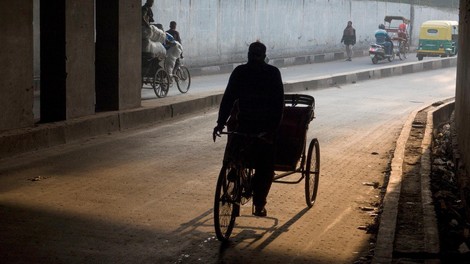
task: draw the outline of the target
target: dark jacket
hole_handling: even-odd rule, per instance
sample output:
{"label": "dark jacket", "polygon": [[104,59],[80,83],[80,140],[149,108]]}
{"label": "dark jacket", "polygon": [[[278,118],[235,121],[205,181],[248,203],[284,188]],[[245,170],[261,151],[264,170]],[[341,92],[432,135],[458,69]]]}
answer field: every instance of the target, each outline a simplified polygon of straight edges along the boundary
{"label": "dark jacket", "polygon": [[275,132],[279,126],[282,116],[284,104],[284,93],[282,79],[279,69],[263,62],[261,63],[248,62],[235,68],[230,77],[220,107],[217,123],[220,125],[225,125],[230,115],[235,102],[238,102],[239,111],[237,119],[240,131],[252,133],[267,132]]}
{"label": "dark jacket", "polygon": [[177,31],[173,29],[170,29],[166,31],[168,33],[173,36],[173,38],[181,44],[182,44],[180,36],[178,31]]}
{"label": "dark jacket", "polygon": [[345,28],[343,32],[343,38],[342,36],[341,42],[344,42],[345,45],[355,45],[356,41],[356,33],[355,29],[351,26],[349,26]]}

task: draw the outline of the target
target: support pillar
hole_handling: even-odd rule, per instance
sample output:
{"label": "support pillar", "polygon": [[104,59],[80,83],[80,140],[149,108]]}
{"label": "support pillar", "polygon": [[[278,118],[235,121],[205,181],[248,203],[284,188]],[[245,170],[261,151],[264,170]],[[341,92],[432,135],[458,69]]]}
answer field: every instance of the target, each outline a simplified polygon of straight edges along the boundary
{"label": "support pillar", "polygon": [[468,59],[470,55],[470,44],[469,40],[470,32],[470,1],[466,0],[461,0],[460,3],[459,16],[460,20],[459,25],[459,44],[457,68],[456,100],[455,105],[455,117],[458,134],[458,143],[463,160],[467,169],[467,173],[470,173],[470,63]]}
{"label": "support pillar", "polygon": [[33,1],[2,0],[0,3],[0,52],[1,50],[0,62],[0,131],[12,129],[32,126],[34,121],[33,116]]}

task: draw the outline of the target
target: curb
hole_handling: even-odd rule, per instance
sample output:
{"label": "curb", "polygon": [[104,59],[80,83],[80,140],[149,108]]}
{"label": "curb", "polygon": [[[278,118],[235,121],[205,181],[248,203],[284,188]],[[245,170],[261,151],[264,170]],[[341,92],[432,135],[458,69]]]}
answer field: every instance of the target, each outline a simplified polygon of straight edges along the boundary
{"label": "curb", "polygon": [[[205,110],[219,106],[222,97],[222,93],[202,93],[193,95],[188,93],[184,97],[170,98],[164,98],[156,100],[146,100],[142,102],[142,107],[136,109],[99,113],[89,116],[54,123],[42,124],[29,128],[10,130],[0,134],[0,159],[13,155],[72,142],[78,140],[144,126],[153,123],[171,119],[186,114]],[[293,82],[284,82],[284,89],[286,93],[299,92],[331,87],[339,85],[372,79],[375,79],[448,67],[453,67],[457,65],[457,57],[451,57],[438,60],[412,62],[394,66],[385,66],[371,70],[344,73]]]}
{"label": "curb", "polygon": [[[393,257],[396,225],[401,186],[405,147],[410,134],[412,125],[417,113],[432,106],[430,105],[412,112],[409,116],[396,143],[397,144],[392,161],[392,170],[383,203],[383,209],[377,238],[373,264],[389,264],[393,263]],[[424,248],[426,255],[432,256],[436,256],[440,251],[439,233],[436,214],[433,203],[431,187],[431,168],[432,164],[431,155],[431,149],[434,132],[435,124],[439,125],[446,120],[448,120],[453,110],[455,102],[451,101],[428,111],[427,116],[426,126],[421,145],[422,150],[420,174],[421,178],[422,206],[423,210]]]}
{"label": "curb", "polygon": [[[342,51],[328,53],[309,55],[295,57],[283,58],[277,58],[269,60],[271,64],[277,67],[285,67],[289,66],[306,64],[327,62],[329,61],[340,60],[345,58],[345,53],[346,52]],[[190,67],[191,74],[195,76],[214,74],[227,73],[232,72],[235,67],[243,63],[232,63],[230,64],[219,65],[196,67]],[[356,57],[364,56],[368,56],[368,48],[363,50],[358,50],[354,51],[353,56]]]}
{"label": "curb", "polygon": [[324,76],[309,80],[305,80],[298,82],[286,82],[284,85],[285,92],[295,92],[313,90],[321,88],[326,88],[344,84],[354,83],[360,81],[396,76],[405,74],[416,73],[424,71],[452,67],[456,67],[457,63],[457,59],[454,57],[452,58],[447,58],[439,60],[420,62],[412,62],[394,66],[385,66],[371,70],[361,71],[356,71],[347,73],[335,74],[327,76]]}
{"label": "curb", "polygon": [[411,113],[405,123],[396,143],[396,146],[391,164],[391,171],[385,195],[383,199],[383,210],[380,219],[379,231],[378,231],[374,257],[372,263],[375,264],[379,264],[392,263],[393,255],[393,246],[395,234],[398,208],[398,203],[400,195],[405,146],[410,134],[413,120],[415,119],[416,114],[423,109],[416,110]]}

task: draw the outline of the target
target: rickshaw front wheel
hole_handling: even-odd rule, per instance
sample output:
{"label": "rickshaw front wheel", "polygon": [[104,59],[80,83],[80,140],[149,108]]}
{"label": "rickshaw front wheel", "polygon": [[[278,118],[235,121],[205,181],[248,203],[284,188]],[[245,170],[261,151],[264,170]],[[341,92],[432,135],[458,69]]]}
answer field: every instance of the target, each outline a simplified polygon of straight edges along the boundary
{"label": "rickshaw front wheel", "polygon": [[241,190],[240,185],[240,177],[229,177],[229,175],[238,175],[238,172],[226,165],[223,165],[218,177],[215,194],[214,205],[214,225],[216,236],[220,241],[228,241],[235,224],[235,220],[239,213],[240,207],[240,202],[239,204]]}
{"label": "rickshaw front wheel", "polygon": [[191,79],[189,71],[187,67],[181,65],[177,68],[176,69],[174,75],[176,75],[175,78],[177,85],[178,90],[182,93],[186,93],[189,89],[191,83]]}

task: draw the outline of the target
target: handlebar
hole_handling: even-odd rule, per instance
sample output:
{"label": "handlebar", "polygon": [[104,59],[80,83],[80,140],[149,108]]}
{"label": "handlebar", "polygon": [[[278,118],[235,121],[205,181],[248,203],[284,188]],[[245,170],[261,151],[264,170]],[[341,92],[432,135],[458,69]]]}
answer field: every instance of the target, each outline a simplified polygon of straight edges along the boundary
{"label": "handlebar", "polygon": [[247,133],[235,131],[220,131],[220,133],[218,132],[219,133],[214,132],[213,134],[213,138],[214,142],[216,141],[216,137],[220,137],[222,135],[236,135],[243,136],[249,138],[257,138],[263,140],[270,141],[264,137],[269,134],[267,132],[253,133]]}
{"label": "handlebar", "polygon": [[243,136],[247,137],[256,138],[264,138],[262,137],[268,134],[267,132],[253,133],[246,133],[235,131],[229,131],[225,132],[223,131],[219,134],[231,135],[231,134]]}

